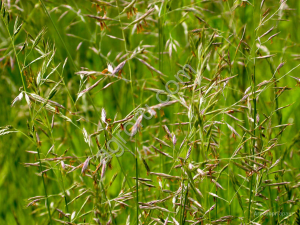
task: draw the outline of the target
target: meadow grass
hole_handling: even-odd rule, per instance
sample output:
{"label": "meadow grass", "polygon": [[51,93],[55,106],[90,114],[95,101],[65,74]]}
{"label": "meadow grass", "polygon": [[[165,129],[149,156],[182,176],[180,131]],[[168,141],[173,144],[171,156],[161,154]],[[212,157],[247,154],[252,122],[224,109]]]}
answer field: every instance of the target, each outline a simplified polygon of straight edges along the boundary
{"label": "meadow grass", "polygon": [[138,1],[64,0],[60,1],[38,0],[1,0],[0,27],[0,198],[0,224],[300,224],[299,205],[300,174],[299,169],[299,105],[300,64],[298,23],[300,18],[300,2],[291,0],[186,0]]}

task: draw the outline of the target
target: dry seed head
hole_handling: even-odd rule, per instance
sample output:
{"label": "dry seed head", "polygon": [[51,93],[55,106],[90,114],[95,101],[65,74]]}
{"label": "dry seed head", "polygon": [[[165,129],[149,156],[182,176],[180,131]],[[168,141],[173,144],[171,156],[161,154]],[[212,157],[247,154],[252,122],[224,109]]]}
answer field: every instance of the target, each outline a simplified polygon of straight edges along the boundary
{"label": "dry seed head", "polygon": [[175,146],[177,142],[176,136],[177,135],[173,134],[172,141],[173,145]]}
{"label": "dry seed head", "polygon": [[64,168],[66,167],[64,161],[61,161],[61,165],[62,169],[66,169]]}
{"label": "dry seed head", "polygon": [[89,165],[90,157],[88,157],[83,164],[82,167],[81,173],[84,174],[85,174],[85,172],[87,169]]}
{"label": "dry seed head", "polygon": [[106,164],[107,164],[105,160],[103,160],[103,163],[101,173],[101,178],[102,180],[105,174],[106,168]]}
{"label": "dry seed head", "polygon": [[11,106],[12,106],[17,102],[22,100],[23,96],[23,92],[21,92],[12,102]]}
{"label": "dry seed head", "polygon": [[136,121],[136,122],[131,129],[131,136],[134,136],[137,132],[141,126],[141,124],[143,117],[143,115],[144,114],[140,115]]}
{"label": "dry seed head", "polygon": [[168,135],[170,139],[172,139],[172,135],[167,126],[165,125],[163,125],[163,128]]}

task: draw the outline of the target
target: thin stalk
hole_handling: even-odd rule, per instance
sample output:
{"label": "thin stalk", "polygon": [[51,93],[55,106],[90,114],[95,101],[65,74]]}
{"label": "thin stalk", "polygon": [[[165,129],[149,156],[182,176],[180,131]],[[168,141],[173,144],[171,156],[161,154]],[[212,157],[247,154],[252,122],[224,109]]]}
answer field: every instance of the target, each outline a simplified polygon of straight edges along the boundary
{"label": "thin stalk", "polygon": [[[138,225],[139,223],[139,203],[138,205],[139,199],[139,195],[138,172],[138,157],[137,144],[137,140],[135,136],[135,155],[136,173],[136,218],[136,224]],[[132,75],[131,71],[130,58],[129,54],[127,54],[127,62],[129,71],[130,78],[131,94],[132,98],[133,108],[135,108],[135,104],[133,88]],[[125,35],[122,23],[119,15],[119,22],[121,27],[122,35],[124,42],[124,44],[125,52],[128,53],[128,52]],[[116,5],[120,16],[120,9],[119,5],[118,0],[116,1]]]}
{"label": "thin stalk", "polygon": [[46,14],[49,18],[55,30],[59,37],[59,38],[64,46],[65,49],[68,55],[69,56],[72,63],[75,69],[77,70],[77,67],[74,61],[73,60],[71,55],[65,43],[56,26],[54,22],[45,5],[43,0],[38,0],[40,1],[43,8]]}
{"label": "thin stalk", "polygon": [[[256,132],[256,123],[257,107],[256,96],[255,92],[256,78],[256,54],[256,45],[255,47],[256,39],[256,32],[254,27],[253,33],[254,41],[253,39],[252,51],[252,55],[254,62],[253,69],[252,84],[251,82],[253,97],[253,104],[254,108],[253,115],[253,134],[255,138]],[[251,219],[251,208],[252,200],[253,184],[253,180],[254,174],[252,174],[250,180],[250,192],[248,210],[248,223],[250,223]],[[253,157],[255,153],[255,139],[253,139],[251,153]],[[254,1],[253,4],[253,19],[255,10],[254,5]]]}
{"label": "thin stalk", "polygon": [[135,146],[136,151],[135,154],[136,171],[136,210],[137,222],[136,224],[138,225],[139,223],[139,218],[138,220],[139,212],[139,203],[138,205],[139,199],[139,194],[138,187],[139,189],[138,182],[138,155],[137,146]]}
{"label": "thin stalk", "polygon": [[[131,72],[130,57],[128,53],[127,56],[127,62],[129,70],[130,82],[131,88],[131,92],[133,104],[133,108],[135,108],[135,104],[133,92],[132,74]],[[122,35],[124,41],[124,45],[125,51],[127,54],[128,52],[126,41],[125,35],[122,23],[119,15],[119,21],[121,27]],[[116,3],[118,11],[118,12],[120,16],[120,10],[118,1],[120,0],[117,0]]]}
{"label": "thin stalk", "polygon": [[182,195],[183,197],[184,184],[184,180],[182,180],[182,185],[181,183],[182,187],[181,193],[180,206],[179,214],[180,216],[180,221],[182,221],[182,207],[183,199]]}
{"label": "thin stalk", "polygon": [[[71,54],[70,53],[65,43],[56,26],[54,22],[45,5],[43,0],[38,0],[40,1],[43,8],[46,14],[50,20],[54,28],[66,51],[68,56],[69,56],[70,60],[73,65],[75,70],[77,71],[78,70],[77,66],[74,61]],[[67,91],[69,95],[69,96],[74,104],[75,110],[77,111],[75,102],[74,101],[70,94],[68,88]],[[63,82],[64,84],[66,83],[64,82]]]}
{"label": "thin stalk", "polygon": [[[104,196],[106,201],[108,202],[109,207],[109,211],[111,215],[112,222],[113,224],[117,224],[113,217],[111,206],[109,201],[106,195],[105,190],[104,190],[102,181],[100,180],[99,182]],[[100,178],[101,180],[101,177]]]}
{"label": "thin stalk", "polygon": [[[68,212],[69,214],[68,206],[67,195],[65,189],[64,182],[61,169],[60,170],[58,165],[57,167],[58,169],[60,174],[61,182],[64,195],[65,205],[67,214]],[[55,143],[54,139],[53,134],[50,123],[49,122],[47,114],[44,108],[45,120],[46,118],[48,128],[51,134],[52,145],[56,144]],[[69,222],[71,220],[70,217],[68,218]]]}
{"label": "thin stalk", "polygon": [[188,188],[189,182],[187,185],[187,190],[186,190],[184,202],[183,210],[182,214],[183,212],[181,224],[183,224],[184,225],[185,223],[186,218],[185,213],[185,207],[187,202],[188,194]]}
{"label": "thin stalk", "polygon": [[40,164],[39,168],[42,178],[44,190],[46,203],[48,213],[49,217],[49,223],[52,224],[52,217],[50,212],[50,208],[48,200],[47,189],[46,191],[46,186],[44,178],[44,173],[42,173],[43,169],[42,171],[42,166],[40,156],[40,150],[38,146],[38,142],[37,144],[37,148],[38,156],[39,166]]}
{"label": "thin stalk", "polygon": [[22,77],[22,72],[19,61],[16,51],[14,42],[14,38],[10,33],[8,26],[8,25],[3,17],[1,16],[2,19],[4,24],[5,24],[6,29],[9,35],[13,48],[14,55],[15,55],[18,67],[22,82],[24,91],[26,92],[26,87],[23,76]]}

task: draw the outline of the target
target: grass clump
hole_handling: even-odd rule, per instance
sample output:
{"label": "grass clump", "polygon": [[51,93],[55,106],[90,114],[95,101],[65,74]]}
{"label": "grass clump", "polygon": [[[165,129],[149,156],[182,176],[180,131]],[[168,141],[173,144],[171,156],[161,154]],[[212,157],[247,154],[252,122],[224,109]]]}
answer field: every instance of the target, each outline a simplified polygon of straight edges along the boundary
{"label": "grass clump", "polygon": [[297,117],[299,90],[299,36],[297,29],[300,6],[297,1],[235,1],[231,0],[197,1],[97,1],[64,1],[1,1],[0,44],[1,95],[0,120],[0,181],[2,201],[0,208],[0,224],[241,224],[299,224],[299,122]]}

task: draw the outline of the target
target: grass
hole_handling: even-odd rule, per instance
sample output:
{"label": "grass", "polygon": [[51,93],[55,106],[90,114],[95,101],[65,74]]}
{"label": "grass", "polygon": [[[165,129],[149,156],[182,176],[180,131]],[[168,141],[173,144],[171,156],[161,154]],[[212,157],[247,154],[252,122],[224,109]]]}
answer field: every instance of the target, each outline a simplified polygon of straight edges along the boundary
{"label": "grass", "polygon": [[299,224],[299,131],[300,123],[298,115],[300,94],[298,73],[300,66],[298,21],[300,10],[298,1],[219,0],[205,1],[122,1],[74,0],[54,1],[43,0],[11,1],[1,1],[0,38],[0,99],[0,197],[0,224],[231,224]]}

